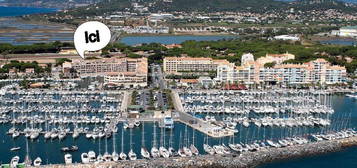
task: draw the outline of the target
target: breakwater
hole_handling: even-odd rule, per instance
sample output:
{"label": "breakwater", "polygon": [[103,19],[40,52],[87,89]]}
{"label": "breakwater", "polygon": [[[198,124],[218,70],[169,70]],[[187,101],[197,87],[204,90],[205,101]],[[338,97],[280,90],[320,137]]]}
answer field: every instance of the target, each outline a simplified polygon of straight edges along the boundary
{"label": "breakwater", "polygon": [[46,165],[41,167],[52,168],[135,168],[169,167],[172,168],[182,168],[197,167],[204,168],[208,167],[217,168],[238,168],[255,167],[262,164],[281,160],[322,154],[332,152],[336,152],[348,147],[357,145],[357,137],[353,137],[339,140],[324,141],[292,146],[283,148],[268,148],[253,152],[246,152],[240,155],[239,154],[221,155],[204,155],[192,157],[178,158],[161,158],[149,160],[124,161],[118,162],[109,162],[98,164],[84,164],[62,165]]}

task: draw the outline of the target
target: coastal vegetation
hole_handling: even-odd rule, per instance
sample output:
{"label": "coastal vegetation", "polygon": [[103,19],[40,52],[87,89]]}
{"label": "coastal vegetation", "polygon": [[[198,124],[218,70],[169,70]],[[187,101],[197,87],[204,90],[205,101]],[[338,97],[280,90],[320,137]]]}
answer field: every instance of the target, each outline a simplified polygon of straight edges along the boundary
{"label": "coastal vegetation", "polygon": [[5,54],[3,53],[10,54],[26,54],[45,53],[54,53],[59,52],[62,47],[71,47],[75,46],[71,43],[61,42],[56,41],[58,42],[44,43],[37,43],[29,45],[14,45],[6,43],[1,43],[0,46],[0,54],[3,55]]}
{"label": "coastal vegetation", "polygon": [[20,72],[25,72],[27,68],[33,68],[35,73],[40,73],[49,72],[51,71],[50,66],[51,68],[51,65],[47,65],[47,67],[43,68],[41,66],[40,67],[36,61],[31,62],[27,62],[11,61],[11,62],[2,66],[2,68],[0,68],[0,73],[9,73],[10,69],[15,69],[19,71]]}
{"label": "coastal vegetation", "polygon": [[[354,72],[357,67],[357,47],[353,46],[327,45],[316,44],[304,45],[299,42],[292,43],[287,41],[273,41],[258,39],[237,39],[233,40],[209,41],[187,41],[181,44],[183,48],[176,48],[168,49],[159,44],[151,43],[153,44],[144,44],[138,47],[126,46],[124,44],[120,44],[109,46],[110,50],[120,50],[128,52],[126,53],[135,52],[139,50],[152,53],[148,58],[150,63],[161,63],[164,57],[173,56],[209,57],[216,59],[226,59],[229,61],[238,65],[240,64],[241,56],[245,53],[252,53],[256,59],[267,54],[279,54],[288,52],[296,56],[295,60],[290,60],[284,63],[304,63],[319,58],[323,58],[336,65],[346,66],[348,72],[350,73]],[[119,49],[115,47],[119,45]]]}
{"label": "coastal vegetation", "polygon": [[[241,57],[244,53],[252,53],[256,59],[267,54],[273,54],[290,53],[295,55],[295,59],[286,61],[285,63],[304,63],[319,58],[323,58],[336,65],[346,66],[348,72],[350,73],[354,72],[357,67],[357,46],[328,45],[316,44],[313,43],[308,45],[303,44],[299,42],[279,41],[273,41],[255,38],[242,38],[240,39],[213,41],[187,41],[182,43],[180,48],[169,48],[157,43],[143,44],[139,46],[130,46],[120,43],[109,44],[104,50],[110,54],[110,52],[121,52],[132,58],[144,57],[148,57],[149,63],[156,63],[161,64],[164,57],[175,56],[179,57],[183,56],[198,57],[208,57],[216,59],[225,59],[239,66]],[[73,44],[56,42],[55,43],[26,45],[16,46],[8,44],[0,45],[0,53],[44,53],[51,52],[55,53],[59,51],[61,47],[73,46]],[[58,60],[57,64],[66,61],[64,60]],[[147,53],[142,55],[138,53],[139,51]]]}

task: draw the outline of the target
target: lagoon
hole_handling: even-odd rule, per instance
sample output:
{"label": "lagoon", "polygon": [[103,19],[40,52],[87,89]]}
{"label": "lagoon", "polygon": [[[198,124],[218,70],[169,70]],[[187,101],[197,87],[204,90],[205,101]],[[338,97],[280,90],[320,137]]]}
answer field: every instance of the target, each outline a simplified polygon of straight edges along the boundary
{"label": "lagoon", "polygon": [[171,44],[179,44],[185,41],[191,40],[200,41],[215,41],[222,40],[226,39],[226,40],[230,39],[234,39],[238,38],[238,36],[226,35],[180,35],[168,35],[156,36],[152,35],[154,36],[130,36],[124,37],[119,41],[121,42],[128,45],[136,45],[144,43],[152,43]]}

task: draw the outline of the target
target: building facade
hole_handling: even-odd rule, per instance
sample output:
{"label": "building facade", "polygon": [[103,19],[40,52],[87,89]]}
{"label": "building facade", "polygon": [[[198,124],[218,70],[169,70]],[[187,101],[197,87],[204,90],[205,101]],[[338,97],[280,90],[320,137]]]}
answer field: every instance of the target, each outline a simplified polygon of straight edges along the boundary
{"label": "building facade", "polygon": [[[288,54],[284,56],[267,55],[267,57],[258,59],[257,61],[246,61],[244,65],[235,67],[219,66],[217,69],[217,77],[215,80],[226,83],[236,83],[234,82],[250,84],[255,83],[264,83],[269,82],[289,84],[307,84],[311,83],[318,84],[336,84],[345,82],[345,79],[347,75],[345,67],[338,66],[332,65],[327,61],[323,59],[318,59],[302,64],[283,64],[284,60],[288,60],[295,56]],[[272,62],[278,63],[272,67],[264,67],[264,64]]]}
{"label": "building facade", "polygon": [[170,74],[178,74],[184,72],[205,72],[216,71],[218,66],[226,65],[227,66],[234,66],[234,64],[230,63],[226,60],[215,60],[211,58],[206,58],[180,57],[165,57],[163,61],[163,69],[165,73]]}
{"label": "building facade", "polygon": [[147,84],[148,63],[147,58],[139,58],[135,59],[131,58],[109,58],[88,60],[80,59],[72,60],[72,62],[65,62],[63,65],[63,72],[65,75],[74,73],[82,77],[91,76],[104,76],[105,84],[121,85],[125,87],[130,86],[146,86]]}
{"label": "building facade", "polygon": [[347,26],[349,27],[344,27],[340,28],[339,33],[340,36],[347,37],[357,37],[357,26]]}
{"label": "building facade", "polygon": [[295,59],[295,55],[287,53],[283,54],[266,54],[266,56],[265,57],[261,57],[256,60],[256,62],[263,65],[267,63],[270,63],[275,62],[277,64],[281,64],[285,61],[293,59]]}

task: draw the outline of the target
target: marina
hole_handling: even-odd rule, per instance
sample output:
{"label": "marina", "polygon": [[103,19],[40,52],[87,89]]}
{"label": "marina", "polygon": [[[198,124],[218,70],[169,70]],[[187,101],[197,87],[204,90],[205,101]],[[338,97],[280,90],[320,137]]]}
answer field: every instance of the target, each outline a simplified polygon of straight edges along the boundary
{"label": "marina", "polygon": [[[2,146],[6,147],[10,154],[0,157],[2,163],[10,163],[14,159],[21,163],[25,163],[27,157],[31,159],[31,165],[38,165],[84,163],[95,163],[100,164],[117,162],[121,165],[131,161],[141,163],[148,159],[162,160],[158,158],[170,158],[177,159],[201,157],[228,155],[242,156],[262,150],[281,149],[314,143],[321,143],[354,137],[355,117],[351,110],[356,106],[353,96],[342,96],[319,90],[311,91],[282,90],[272,91],[192,91],[178,92],[179,98],[175,104],[181,103],[180,111],[173,112],[174,125],[172,129],[159,127],[159,119],[129,119],[123,110],[129,96],[127,92],[113,91],[45,90],[33,89],[25,91],[16,89],[17,85],[7,85],[1,89],[1,121],[0,132],[6,135],[1,139]],[[223,134],[215,134],[222,131]]]}

